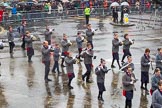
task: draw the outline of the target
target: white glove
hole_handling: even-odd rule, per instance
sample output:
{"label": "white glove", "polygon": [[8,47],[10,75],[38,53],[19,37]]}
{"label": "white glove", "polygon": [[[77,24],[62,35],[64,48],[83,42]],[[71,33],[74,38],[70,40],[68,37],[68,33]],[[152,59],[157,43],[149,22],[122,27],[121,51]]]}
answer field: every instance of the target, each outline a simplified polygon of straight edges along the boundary
{"label": "white glove", "polygon": [[31,38],[33,38],[33,35],[31,35]]}
{"label": "white glove", "polygon": [[94,30],[96,29],[91,29],[92,32],[96,31]]}
{"label": "white glove", "polygon": [[152,63],[150,62],[147,64],[150,65]]}
{"label": "white glove", "polygon": [[73,57],[71,58],[75,59],[75,57]]}
{"label": "white glove", "polygon": [[48,49],[51,49],[51,45],[48,45]]}
{"label": "white glove", "polygon": [[133,81],[131,81],[130,84],[133,84]]}
{"label": "white glove", "polygon": [[61,56],[61,53],[58,54]]}
{"label": "white glove", "polygon": [[100,71],[100,67],[98,67],[99,72]]}
{"label": "white glove", "polygon": [[162,61],[162,60],[160,61],[161,63]]}
{"label": "white glove", "polygon": [[134,43],[130,38],[129,41],[133,44]]}
{"label": "white glove", "polygon": [[49,32],[52,32],[54,30],[50,29],[49,28]]}
{"label": "white glove", "polygon": [[66,41],[69,43],[71,43],[71,41],[69,40]]}
{"label": "white glove", "polygon": [[81,37],[81,40],[84,40],[84,37]]}
{"label": "white glove", "polygon": [[70,40],[67,41],[71,46],[72,44]]}

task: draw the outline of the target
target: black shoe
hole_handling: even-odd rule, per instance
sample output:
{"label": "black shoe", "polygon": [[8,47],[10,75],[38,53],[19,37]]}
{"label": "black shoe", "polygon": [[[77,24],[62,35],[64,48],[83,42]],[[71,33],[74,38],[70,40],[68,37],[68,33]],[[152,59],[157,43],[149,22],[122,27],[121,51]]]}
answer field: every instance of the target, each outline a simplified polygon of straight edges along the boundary
{"label": "black shoe", "polygon": [[82,81],[84,81],[84,76],[82,74]]}
{"label": "black shoe", "polygon": [[61,65],[61,67],[65,67],[67,66]]}
{"label": "black shoe", "polygon": [[145,89],[142,85],[141,88],[141,89]]}
{"label": "black shoe", "polygon": [[48,81],[53,81],[50,79],[48,79]]}
{"label": "black shoe", "polygon": [[101,100],[102,101],[104,102],[104,99],[102,97]]}
{"label": "black shoe", "polygon": [[69,89],[73,89],[73,87],[71,86],[69,86]]}
{"label": "black shoe", "polygon": [[149,90],[146,88],[145,89],[148,93]]}
{"label": "black shoe", "polygon": [[32,60],[28,60],[29,63],[32,63]]}
{"label": "black shoe", "polygon": [[86,81],[88,83],[92,83],[92,81],[88,81],[90,80]]}
{"label": "black shoe", "polygon": [[111,68],[115,68],[115,66],[113,65],[111,65]]}
{"label": "black shoe", "polygon": [[48,80],[45,80],[45,83],[48,83]]}
{"label": "black shoe", "polygon": [[81,59],[78,61],[82,62],[84,60]]}
{"label": "black shoe", "polygon": [[98,96],[98,100],[101,100],[101,97]]}
{"label": "black shoe", "polygon": [[56,72],[52,70],[52,73],[56,73]]}

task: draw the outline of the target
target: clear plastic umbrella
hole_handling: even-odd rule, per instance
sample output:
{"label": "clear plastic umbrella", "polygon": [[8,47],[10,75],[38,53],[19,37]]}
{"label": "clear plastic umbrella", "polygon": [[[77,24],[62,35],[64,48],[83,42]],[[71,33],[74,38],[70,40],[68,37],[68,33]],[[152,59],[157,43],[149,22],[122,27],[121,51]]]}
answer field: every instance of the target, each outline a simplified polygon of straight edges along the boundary
{"label": "clear plastic umbrella", "polygon": [[115,6],[119,6],[119,3],[115,2],[113,2],[110,6],[110,7]]}
{"label": "clear plastic umbrella", "polygon": [[121,6],[129,6],[129,3],[127,2],[123,2],[122,1]]}

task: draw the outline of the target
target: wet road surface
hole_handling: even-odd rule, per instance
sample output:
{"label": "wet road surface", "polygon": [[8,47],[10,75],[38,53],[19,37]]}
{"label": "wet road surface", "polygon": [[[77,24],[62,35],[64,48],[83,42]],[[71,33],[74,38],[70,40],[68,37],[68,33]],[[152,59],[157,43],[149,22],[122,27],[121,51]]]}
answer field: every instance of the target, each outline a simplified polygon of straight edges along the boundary
{"label": "wet road surface", "polygon": [[[14,53],[14,57],[15,58],[11,59],[8,52],[8,47],[0,51],[0,60],[2,64],[0,68],[0,72],[2,76],[0,78],[0,107],[3,108],[124,108],[125,99],[122,95],[122,87],[121,78],[124,73],[117,73],[118,68],[115,68],[114,71],[110,71],[106,76],[105,87],[106,85],[106,92],[103,93],[104,103],[98,102],[97,95],[98,97],[98,90],[96,82],[96,76],[93,68],[92,77],[93,83],[91,84],[83,83],[81,79],[81,74],[85,72],[85,67],[83,63],[79,64],[75,64],[75,77],[72,82],[73,90],[69,90],[67,86],[68,79],[65,68],[61,68],[62,75],[52,74],[50,70],[49,78],[53,80],[47,84],[45,84],[44,79],[44,66],[41,62],[41,55],[40,51],[41,43],[44,39],[42,32],[45,28],[45,26],[41,26],[40,23],[35,23],[31,26],[28,25],[28,28],[34,31],[35,34],[39,35],[41,41],[34,42],[35,54],[32,59],[33,63],[27,63],[27,57],[24,57],[20,48],[20,42],[16,42],[16,46]],[[95,19],[95,18],[89,21],[91,22],[93,28],[98,28],[98,31],[95,32],[94,41],[94,49],[97,59],[93,61],[94,67],[95,67],[99,64],[100,58],[104,58],[107,62],[107,66],[110,68],[112,58],[111,51],[111,44],[113,37],[113,32],[118,30],[119,34],[119,39],[123,41],[123,35],[126,33],[130,34],[130,39],[135,39],[135,43],[131,47],[131,52],[133,56],[133,61],[135,65],[135,70],[134,72],[137,78],[140,79],[140,59],[144,52],[145,48],[151,48],[151,56],[154,60],[157,48],[161,47],[161,31],[158,27],[154,29],[149,28],[145,24],[145,30],[141,29],[140,26],[124,27],[115,27],[109,24],[110,20],[109,18],[103,19]],[[67,19],[63,21],[61,20],[47,21],[51,28],[55,28],[53,35],[52,43],[60,42],[63,33],[66,33],[73,42],[74,44],[70,49],[73,53],[74,56],[77,55],[77,50],[75,42],[75,36],[78,31],[85,31],[84,23],[84,19]],[[134,93],[133,104],[133,108],[149,108],[151,101],[151,95],[147,95],[145,92],[140,89],[140,80],[135,84],[136,90]],[[123,54],[121,46],[119,54],[121,59]],[[153,72],[150,68],[150,78]],[[137,25],[137,21],[133,22]],[[51,67],[51,69],[53,65],[53,61]],[[148,88],[150,88],[150,83],[149,86]]]}

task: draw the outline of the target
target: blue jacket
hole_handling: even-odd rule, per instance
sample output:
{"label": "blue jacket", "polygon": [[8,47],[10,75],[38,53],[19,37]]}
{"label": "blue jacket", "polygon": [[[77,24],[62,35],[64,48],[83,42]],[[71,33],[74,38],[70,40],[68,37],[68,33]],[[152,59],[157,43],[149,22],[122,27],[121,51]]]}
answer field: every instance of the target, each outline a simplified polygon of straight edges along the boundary
{"label": "blue jacket", "polygon": [[81,37],[77,37],[76,40],[78,48],[82,48],[82,47],[83,39],[82,41]]}
{"label": "blue jacket", "polygon": [[60,49],[61,48],[54,48],[54,61],[59,61],[59,55],[60,57],[59,53],[61,52]]}

